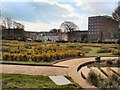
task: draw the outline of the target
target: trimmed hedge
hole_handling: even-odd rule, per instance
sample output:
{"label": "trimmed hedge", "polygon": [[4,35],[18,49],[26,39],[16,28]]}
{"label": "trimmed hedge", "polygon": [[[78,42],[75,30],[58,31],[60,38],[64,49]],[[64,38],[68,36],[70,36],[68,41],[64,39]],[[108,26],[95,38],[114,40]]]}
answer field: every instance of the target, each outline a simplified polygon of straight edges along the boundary
{"label": "trimmed hedge", "polygon": [[35,54],[30,55],[26,54],[17,54],[13,53],[15,54],[3,53],[3,60],[10,61],[33,61],[37,62],[42,61],[50,62],[51,61],[58,60],[66,58],[76,57],[80,57],[81,55],[81,51],[77,50],[64,50],[66,51],[58,52],[49,53]]}
{"label": "trimmed hedge", "polygon": [[40,43],[36,42],[25,42],[5,40],[3,41],[2,52],[3,60],[10,61],[33,61],[37,62],[44,61],[48,62],[56,60],[59,60],[67,58],[75,57],[79,57],[84,55],[82,47],[79,43],[64,43],[66,44],[58,43],[46,43],[38,42]]}

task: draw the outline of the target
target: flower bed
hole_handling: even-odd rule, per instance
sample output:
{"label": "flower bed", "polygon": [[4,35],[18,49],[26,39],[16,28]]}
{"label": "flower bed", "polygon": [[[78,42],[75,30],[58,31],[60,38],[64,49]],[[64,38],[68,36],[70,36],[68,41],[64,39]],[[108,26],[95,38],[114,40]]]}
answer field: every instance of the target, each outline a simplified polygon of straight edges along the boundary
{"label": "flower bed", "polygon": [[2,49],[3,55],[2,53],[3,57],[3,60],[10,61],[33,61],[37,62],[44,61],[48,62],[52,61],[57,60],[68,58],[75,57],[80,57],[84,55],[82,50],[83,50],[81,46],[77,44],[66,44],[58,43],[60,44],[52,43],[45,43],[29,42],[21,42],[21,43],[17,41],[3,41],[3,45]]}

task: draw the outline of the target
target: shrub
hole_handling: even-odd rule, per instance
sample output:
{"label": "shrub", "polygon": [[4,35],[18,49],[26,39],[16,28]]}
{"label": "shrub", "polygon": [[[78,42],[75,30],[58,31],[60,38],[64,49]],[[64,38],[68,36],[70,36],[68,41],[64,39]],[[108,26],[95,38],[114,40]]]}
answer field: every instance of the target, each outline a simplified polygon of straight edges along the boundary
{"label": "shrub", "polygon": [[31,60],[37,62],[43,61],[41,60],[43,59],[42,55],[35,55],[31,57]]}
{"label": "shrub", "polygon": [[98,53],[107,53],[111,52],[111,49],[110,49],[106,47],[103,47],[96,52]]}
{"label": "shrub", "polygon": [[113,55],[120,55],[120,50],[114,49],[112,52]]}
{"label": "shrub", "polygon": [[77,43],[73,44],[74,43],[68,43],[70,44],[67,43],[63,45],[61,43],[55,44],[57,43],[45,43],[31,42],[33,43],[29,42],[25,42],[13,41],[3,41],[3,59],[9,61],[7,60],[14,61],[36,61],[34,62],[45,61],[50,62],[50,61],[63,59],[68,58],[75,57],[79,57],[83,55],[82,51],[84,50],[84,49],[81,51],[82,46],[81,45]]}
{"label": "shrub", "polygon": [[116,89],[114,90],[120,90],[118,89],[120,85],[120,78],[117,78],[119,77],[114,74],[113,75],[108,77],[109,78],[104,78],[102,79],[99,74],[98,76],[95,72],[91,71],[88,76],[87,81],[88,81],[93,85],[95,86],[103,89],[110,88],[110,90],[113,88],[115,88],[112,90]]}
{"label": "shrub", "polygon": [[118,59],[116,63],[117,63],[118,67],[120,67],[120,59]]}
{"label": "shrub", "polygon": [[110,60],[107,60],[106,62],[107,66],[109,66],[113,64],[114,63]]}
{"label": "shrub", "polygon": [[98,87],[99,83],[98,75],[93,71],[91,71],[88,76],[87,81],[91,83],[93,85]]}

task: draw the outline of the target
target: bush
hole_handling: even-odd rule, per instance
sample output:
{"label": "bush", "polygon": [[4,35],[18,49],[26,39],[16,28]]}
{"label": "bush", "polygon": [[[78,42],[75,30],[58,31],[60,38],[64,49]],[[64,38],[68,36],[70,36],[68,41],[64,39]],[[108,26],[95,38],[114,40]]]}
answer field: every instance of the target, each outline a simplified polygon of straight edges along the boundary
{"label": "bush", "polygon": [[99,82],[98,75],[93,71],[91,71],[88,76],[87,81],[91,83],[93,85],[98,87],[99,86]]}
{"label": "bush", "polygon": [[111,49],[110,49],[106,47],[102,47],[101,49],[96,52],[99,53],[107,53],[111,52]]}
{"label": "bush", "polygon": [[120,50],[118,50],[116,49],[112,51],[112,54],[115,55],[120,55]]}
{"label": "bush", "polygon": [[59,60],[67,58],[76,57],[80,57],[84,55],[82,51],[84,50],[84,48],[81,52],[81,45],[77,43],[78,44],[69,43],[69,44],[67,43],[63,45],[60,43],[61,44],[51,43],[45,43],[31,42],[33,43],[29,42],[25,42],[13,41],[3,41],[3,60],[18,61],[35,61],[33,62],[45,61],[49,62],[55,60]]}
{"label": "bush", "polygon": [[116,63],[117,63],[118,67],[120,67],[120,59],[118,59]]}
{"label": "bush", "polygon": [[113,64],[114,63],[110,60],[107,60],[106,62],[107,66],[109,66]]}
{"label": "bush", "polygon": [[120,90],[118,89],[120,85],[120,78],[117,78],[119,77],[114,74],[113,75],[108,77],[109,78],[104,78],[102,79],[99,74],[98,76],[95,72],[91,71],[88,76],[87,81],[88,81],[93,85],[99,88],[106,89],[106,88],[110,88],[110,90],[113,88],[115,88],[112,90],[116,89],[114,90]]}

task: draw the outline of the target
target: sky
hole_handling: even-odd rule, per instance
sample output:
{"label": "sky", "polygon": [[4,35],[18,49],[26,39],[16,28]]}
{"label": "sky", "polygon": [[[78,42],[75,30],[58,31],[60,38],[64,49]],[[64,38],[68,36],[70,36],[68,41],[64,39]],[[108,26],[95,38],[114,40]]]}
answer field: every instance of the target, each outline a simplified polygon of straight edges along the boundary
{"label": "sky", "polygon": [[2,0],[1,10],[2,12],[2,16],[5,17],[11,18],[11,19],[21,23],[24,25],[25,25],[25,30],[28,31],[38,31],[36,32],[43,31],[49,31],[54,28],[55,28],[59,29],[62,22],[66,21],[70,21],[75,23],[79,28],[81,31],[86,30],[88,30],[88,17],[92,16],[103,15],[110,15],[110,17],[112,13],[117,6],[119,0]]}

